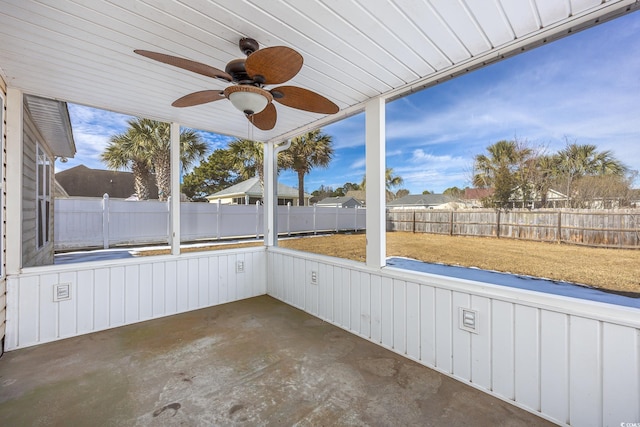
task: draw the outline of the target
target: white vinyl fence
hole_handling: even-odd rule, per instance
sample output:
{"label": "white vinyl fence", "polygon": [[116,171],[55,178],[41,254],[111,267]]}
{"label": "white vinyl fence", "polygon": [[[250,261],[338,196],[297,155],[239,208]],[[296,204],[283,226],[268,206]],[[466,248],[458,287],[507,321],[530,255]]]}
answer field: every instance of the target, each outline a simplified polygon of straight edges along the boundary
{"label": "white vinyl fence", "polygon": [[[94,248],[107,248],[118,245],[159,244],[168,243],[170,218],[169,202],[147,201],[129,201],[111,199],[107,195],[103,198],[71,198],[55,200],[54,225],[55,250]],[[263,205],[228,205],[205,203],[182,202],[181,207],[181,238],[182,242],[239,237],[260,237],[263,233]],[[311,233],[331,231],[357,231],[365,229],[366,210],[361,208],[278,206],[278,230],[281,235],[296,233]]]}

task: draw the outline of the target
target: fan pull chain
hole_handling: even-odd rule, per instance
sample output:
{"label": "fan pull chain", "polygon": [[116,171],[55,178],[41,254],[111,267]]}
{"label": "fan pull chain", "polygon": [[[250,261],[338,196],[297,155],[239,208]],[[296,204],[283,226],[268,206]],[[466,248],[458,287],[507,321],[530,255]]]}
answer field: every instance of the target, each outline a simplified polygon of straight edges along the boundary
{"label": "fan pull chain", "polygon": [[247,122],[248,130],[247,129],[248,140],[253,141],[254,134],[253,133],[254,119],[254,115],[252,114],[248,116],[248,120],[249,119]]}

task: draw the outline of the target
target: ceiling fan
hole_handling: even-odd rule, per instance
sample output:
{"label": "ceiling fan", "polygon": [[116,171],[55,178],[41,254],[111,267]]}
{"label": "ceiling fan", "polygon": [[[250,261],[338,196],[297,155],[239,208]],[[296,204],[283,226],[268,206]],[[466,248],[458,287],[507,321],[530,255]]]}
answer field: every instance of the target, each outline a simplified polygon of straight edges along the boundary
{"label": "ceiling fan", "polygon": [[224,71],[202,63],[183,58],[145,50],[134,50],[135,53],[154,60],[206,76],[233,83],[222,90],[203,90],[186,95],[171,103],[175,107],[187,107],[227,99],[239,110],[243,112],[252,124],[262,130],[270,130],[275,126],[277,118],[276,109],[272,101],[297,109],[324,114],[333,114],[339,111],[338,106],[327,98],[310,90],[299,87],[286,85],[268,89],[264,86],[282,84],[294,77],[302,67],[303,57],[292,48],[281,46],[270,47],[259,49],[258,42],[250,38],[242,38],[239,43],[240,50],[248,57],[230,61],[226,66]]}

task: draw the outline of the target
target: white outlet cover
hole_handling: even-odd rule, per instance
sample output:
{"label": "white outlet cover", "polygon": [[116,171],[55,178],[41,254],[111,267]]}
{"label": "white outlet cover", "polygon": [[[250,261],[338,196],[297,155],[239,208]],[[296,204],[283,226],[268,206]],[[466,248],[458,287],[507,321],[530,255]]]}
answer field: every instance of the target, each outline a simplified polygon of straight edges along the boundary
{"label": "white outlet cover", "polygon": [[237,260],[236,263],[236,273],[243,273],[244,271],[244,261],[242,260]]}
{"label": "white outlet cover", "polygon": [[479,316],[478,311],[469,308],[459,307],[459,328],[466,331],[477,334],[479,333]]}
{"label": "white outlet cover", "polygon": [[56,284],[53,288],[53,302],[57,302],[69,300],[71,299],[71,283],[62,283]]}

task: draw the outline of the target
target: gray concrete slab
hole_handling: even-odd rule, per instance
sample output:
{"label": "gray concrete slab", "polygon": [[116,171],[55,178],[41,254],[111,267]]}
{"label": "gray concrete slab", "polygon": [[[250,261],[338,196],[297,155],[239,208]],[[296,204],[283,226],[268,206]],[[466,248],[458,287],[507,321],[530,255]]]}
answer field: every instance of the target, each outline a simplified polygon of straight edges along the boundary
{"label": "gray concrete slab", "polygon": [[545,420],[400,356],[269,297],[264,296],[6,353],[0,360],[0,426],[62,425],[67,426],[244,426],[267,425],[331,426],[338,425],[363,426],[520,426],[551,425]]}

